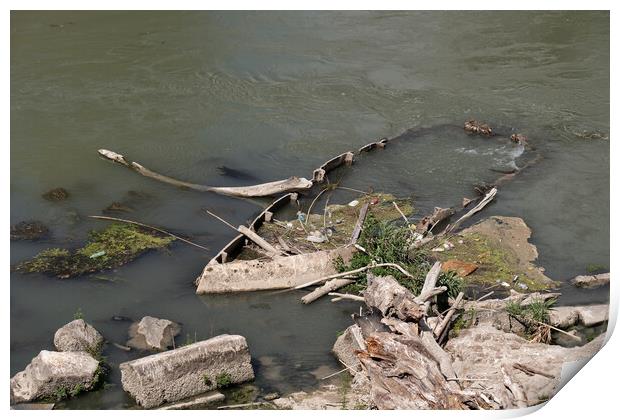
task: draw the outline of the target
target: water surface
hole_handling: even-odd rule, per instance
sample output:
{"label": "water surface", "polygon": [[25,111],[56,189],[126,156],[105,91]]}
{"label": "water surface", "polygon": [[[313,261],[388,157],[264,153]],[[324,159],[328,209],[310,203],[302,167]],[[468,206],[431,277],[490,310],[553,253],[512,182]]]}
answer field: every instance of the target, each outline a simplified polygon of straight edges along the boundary
{"label": "water surface", "polygon": [[[11,243],[12,264],[50,246],[80,246],[89,230],[104,226],[87,218],[135,190],[142,195],[129,218],[171,229],[211,248],[211,254],[177,243],[167,252],[153,252],[124,267],[101,275],[69,280],[11,273],[11,375],[19,371],[43,348],[51,349],[54,330],[72,319],[78,308],[110,341],[125,342],[127,324],[109,320],[114,315],[163,317],[183,323],[182,342],[186,334],[201,339],[225,332],[246,335],[255,361],[258,387],[284,392],[317,386],[316,369],[339,369],[329,351],[338,331],[345,329],[357,305],[323,300],[306,307],[298,302],[300,295],[259,293],[197,297],[192,283],[211,256],[231,238],[232,231],[200,211],[206,206],[237,225],[251,219],[269,200],[242,200],[176,189],[139,176],[97,157],[96,149],[109,148],[170,176],[211,185],[238,185],[248,182],[223,176],[218,166],[240,169],[265,182],[293,175],[307,176],[326,158],[383,137],[394,137],[411,128],[438,127],[419,136],[408,135],[381,152],[361,158],[350,170],[333,174],[346,187],[389,191],[398,196],[415,198],[419,212],[460,202],[474,183],[492,180],[496,175],[488,169],[508,166],[515,152],[510,144],[469,137],[453,127],[472,117],[506,130],[526,133],[545,159],[499,191],[498,199],[481,216],[494,214],[524,217],[548,276],[563,281],[583,272],[590,263],[609,267],[609,139],[586,139],[582,133],[609,134],[609,13],[592,12],[345,12],[58,12],[14,12],[11,16],[11,223],[35,218],[50,225],[54,237],[44,243]],[[132,357],[110,346],[105,352],[113,369],[109,388],[69,401],[68,408],[119,408],[134,405],[121,390],[117,364]],[[564,285],[564,302],[605,302],[608,291],[583,292]],[[64,203],[51,203],[41,199],[41,193],[62,185],[72,196]],[[356,195],[340,191],[329,202],[346,202]]]}

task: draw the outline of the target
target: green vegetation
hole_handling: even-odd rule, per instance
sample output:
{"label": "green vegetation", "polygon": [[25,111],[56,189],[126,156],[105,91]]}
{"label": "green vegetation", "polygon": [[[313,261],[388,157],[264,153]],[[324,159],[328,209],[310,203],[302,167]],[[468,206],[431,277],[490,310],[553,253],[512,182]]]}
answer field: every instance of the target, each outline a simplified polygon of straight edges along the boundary
{"label": "green vegetation", "polygon": [[70,397],[73,398],[80,394],[81,393],[85,390],[83,385],[81,384],[76,384],[69,392]]}
{"label": "green vegetation", "polygon": [[468,309],[464,314],[459,315],[457,319],[454,322],[449,334],[451,338],[458,336],[463,329],[470,328],[473,324],[476,318],[476,309],[472,307],[472,308]]}
{"label": "green vegetation", "polygon": [[56,389],[54,393],[53,399],[58,402],[67,398],[69,394],[67,388],[63,386]]}
{"label": "green vegetation", "polygon": [[347,405],[348,401],[347,397],[351,387],[352,376],[348,372],[344,372],[344,374],[340,375],[341,381],[340,387],[341,403],[341,409],[347,409]]}
{"label": "green vegetation", "polygon": [[204,374],[203,377],[203,381],[205,385],[211,387],[213,383],[207,374]]}
{"label": "green vegetation", "polygon": [[[350,271],[369,265],[374,261],[378,263],[394,263],[399,265],[415,278],[410,278],[398,270],[390,267],[381,267],[370,270],[374,275],[382,276],[391,275],[401,284],[417,295],[421,291],[426,275],[432,266],[433,262],[426,250],[421,248],[414,248],[410,246],[413,240],[411,229],[407,226],[399,226],[392,222],[378,220],[374,214],[369,214],[366,219],[361,237],[358,242],[367,252],[356,252],[347,266],[341,258],[335,260],[335,267],[340,272]],[[462,279],[452,272],[439,274],[438,286],[447,286],[449,297],[456,297],[462,288]],[[366,288],[367,282],[366,273],[361,273],[357,281],[343,289],[350,293],[358,293]]]}
{"label": "green vegetation", "polygon": [[549,343],[551,340],[551,331],[548,325],[549,321],[549,311],[556,301],[554,298],[547,301],[539,299],[533,301],[527,305],[522,305],[516,302],[511,302],[506,305],[505,310],[512,316],[521,322],[526,326],[527,334],[531,341]]}
{"label": "green vegetation", "polygon": [[66,249],[52,248],[44,250],[31,259],[17,264],[13,269],[27,273],[44,273],[56,276],[60,278],[69,278],[113,268],[126,264],[148,250],[163,248],[167,246],[172,242],[173,238],[155,233],[136,226],[124,224],[111,224],[106,229],[99,231],[92,231],[88,242],[85,246],[72,252]]}
{"label": "green vegetation", "polygon": [[227,373],[223,373],[216,376],[216,383],[218,388],[224,388],[228,387],[232,384],[232,380],[231,376]]}
{"label": "green vegetation", "polygon": [[586,271],[590,274],[602,273],[603,272],[608,271],[608,269],[605,265],[597,264],[588,264],[586,268]]}
{"label": "green vegetation", "polygon": [[78,308],[74,314],[73,317],[74,320],[82,319],[82,320],[84,319],[84,315],[81,308]]}

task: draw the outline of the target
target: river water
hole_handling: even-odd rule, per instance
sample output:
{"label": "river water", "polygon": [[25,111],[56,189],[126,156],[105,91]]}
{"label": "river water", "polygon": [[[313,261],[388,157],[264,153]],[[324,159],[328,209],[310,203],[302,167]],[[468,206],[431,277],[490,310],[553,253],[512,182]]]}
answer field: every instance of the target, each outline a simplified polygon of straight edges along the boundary
{"label": "river water", "polygon": [[[136,190],[141,196],[129,218],[175,230],[212,249],[210,253],[178,243],[167,252],[153,252],[113,272],[70,280],[11,273],[11,375],[21,370],[43,348],[52,349],[53,331],[72,319],[78,309],[110,341],[125,342],[128,324],[110,320],[115,314],[137,319],[149,314],[183,323],[182,337],[204,339],[223,332],[243,334],[248,340],[261,390],[286,392],[315,387],[320,377],[339,368],[329,351],[338,332],[346,328],[357,305],[323,300],[306,307],[297,301],[302,294],[257,293],[196,297],[193,281],[214,253],[231,238],[233,231],[200,211],[206,207],[237,225],[251,219],[269,200],[243,200],[176,189],[139,176],[96,156],[99,148],[114,150],[168,176],[210,185],[241,185],[249,181],[225,177],[217,167],[225,166],[246,172],[261,182],[297,175],[306,177],[327,158],[383,137],[395,137],[411,128],[432,127],[418,134],[406,135],[383,151],[363,157],[351,169],[337,173],[342,186],[389,191],[398,196],[414,198],[421,214],[435,206],[453,205],[472,191],[470,185],[497,177],[490,169],[510,166],[517,151],[508,143],[465,136],[458,127],[469,118],[481,119],[506,131],[525,132],[544,159],[501,189],[496,201],[477,218],[492,214],[521,216],[533,230],[532,238],[548,277],[563,281],[585,272],[588,265],[609,266],[609,13],[600,12],[12,12],[11,17],[11,223],[37,218],[50,226],[54,237],[43,242],[11,242],[11,264],[50,246],[80,246],[88,231],[105,225],[86,218]],[[67,408],[119,408],[135,406],[120,388],[119,362],[135,357],[109,345],[104,353],[113,369],[105,389],[65,402]],[[564,303],[605,302],[609,289],[586,292],[562,286]],[[71,195],[67,201],[51,204],[40,195],[53,187],[64,187]],[[340,192],[329,198],[331,203],[351,200],[356,194]]]}

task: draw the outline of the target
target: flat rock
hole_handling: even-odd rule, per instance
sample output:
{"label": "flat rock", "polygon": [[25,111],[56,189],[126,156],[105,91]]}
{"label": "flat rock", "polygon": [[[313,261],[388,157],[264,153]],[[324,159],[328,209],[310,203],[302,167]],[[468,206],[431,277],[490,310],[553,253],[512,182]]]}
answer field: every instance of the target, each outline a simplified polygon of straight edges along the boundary
{"label": "flat rock", "polygon": [[178,348],[120,364],[122,386],[140,405],[146,408],[156,407],[168,402],[175,402],[216,389],[224,383],[229,384],[240,383],[254,379],[254,374],[250,361],[251,359],[246,339],[238,335],[221,335],[216,337]]}
{"label": "flat rock", "polygon": [[441,271],[444,272],[454,271],[461,277],[467,276],[475,271],[479,267],[475,264],[453,259],[452,260],[448,260],[442,263]]}
{"label": "flat rock", "polygon": [[205,394],[195,397],[188,400],[160,407],[159,409],[164,410],[179,410],[198,409],[202,409],[207,407],[217,402],[224,401],[225,397],[226,396],[218,391],[211,391]]}
{"label": "flat rock", "polygon": [[149,316],[145,316],[138,322],[132,324],[129,329],[129,334],[130,338],[126,345],[140,350],[157,351],[163,351],[173,346],[173,340],[181,331],[179,324],[169,320],[156,318]]}
{"label": "flat rock", "polygon": [[553,307],[549,312],[549,323],[553,326],[562,329],[567,329],[578,324],[579,322],[579,312],[573,307]]}
{"label": "flat rock", "polygon": [[609,284],[610,280],[610,273],[603,273],[605,274],[589,275],[583,275],[577,276],[570,282],[577,287],[586,288],[594,288]]}
{"label": "flat rock", "polygon": [[608,321],[609,317],[609,306],[605,304],[598,305],[593,305],[574,307],[574,309],[578,312],[579,316],[579,321],[583,326],[588,327],[596,325]]}
{"label": "flat rock", "polygon": [[103,336],[93,327],[81,319],[76,319],[57,330],[54,336],[54,344],[57,350],[62,352],[67,351],[84,351],[93,354],[98,354],[104,341]]}
{"label": "flat rock", "polygon": [[[583,347],[566,348],[560,346],[529,342],[515,334],[500,331],[488,324],[462,330],[458,336],[449,340],[445,348],[453,359],[453,366],[459,378],[485,378],[485,382],[473,380],[467,385],[473,389],[477,384],[490,392],[499,402],[511,400],[506,394],[501,368],[505,367],[512,379],[520,384],[526,393],[528,406],[542,402],[553,395],[558,384],[564,363],[592,357],[599,350],[603,343],[603,334]],[[546,373],[549,377],[538,374],[530,376],[519,370],[513,368],[515,362]]]}
{"label": "flat rock", "polygon": [[80,390],[89,390],[98,382],[99,362],[89,354],[85,352],[57,352],[42,350],[24,370],[18,373],[12,378],[10,383],[12,404],[32,401],[45,398],[57,398],[57,390],[64,389],[67,394]]}
{"label": "flat rock", "polygon": [[538,256],[537,248],[528,241],[531,235],[531,230],[520,217],[491,216],[459,232],[452,242],[455,247],[436,254],[442,261],[457,260],[468,263],[474,264],[479,267],[467,276],[468,282],[486,284],[496,284],[497,281],[512,282],[515,276],[530,290],[539,290],[555,285],[554,281],[546,276],[543,269],[534,264]]}

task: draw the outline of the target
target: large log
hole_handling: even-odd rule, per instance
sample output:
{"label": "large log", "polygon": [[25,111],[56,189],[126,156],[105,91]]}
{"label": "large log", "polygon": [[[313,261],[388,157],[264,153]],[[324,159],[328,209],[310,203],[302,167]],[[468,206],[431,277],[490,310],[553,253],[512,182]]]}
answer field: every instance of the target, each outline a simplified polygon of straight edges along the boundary
{"label": "large log", "polygon": [[136,162],[130,162],[126,160],[124,156],[115,152],[101,148],[98,153],[105,158],[121,164],[133,170],[142,175],[177,187],[190,189],[202,192],[212,192],[224,195],[240,197],[260,197],[276,195],[294,191],[308,190],[313,186],[313,182],[304,178],[292,177],[285,179],[251,186],[233,187],[217,187],[198,184],[182,181],[157,173],[147,168]]}
{"label": "large log", "polygon": [[336,257],[342,257],[345,262],[349,261],[354,251],[353,247],[344,247],[326,251],[319,251],[314,253],[282,257],[275,257],[270,261],[252,260],[236,260],[230,263],[218,264],[208,264],[196,281],[197,289],[196,294],[237,292],[246,291],[267,290],[289,288],[304,284],[320,275],[329,275],[337,273],[333,262]]}
{"label": "large log", "polygon": [[246,339],[238,335],[221,335],[207,340],[120,364],[122,387],[143,407],[148,408],[156,407],[166,402],[174,402],[210,391],[224,385],[240,383],[254,379],[254,374],[250,361],[250,355]]}

